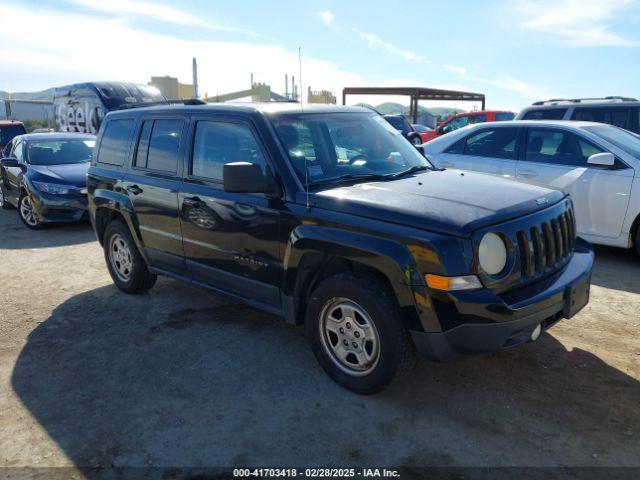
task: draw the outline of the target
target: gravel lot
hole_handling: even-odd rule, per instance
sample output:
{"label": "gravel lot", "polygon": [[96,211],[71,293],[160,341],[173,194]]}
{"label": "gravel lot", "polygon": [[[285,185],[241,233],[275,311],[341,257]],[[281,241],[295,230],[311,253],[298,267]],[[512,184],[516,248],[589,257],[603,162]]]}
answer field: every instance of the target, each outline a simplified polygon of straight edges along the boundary
{"label": "gravel lot", "polygon": [[640,465],[640,260],[628,251],[598,248],[591,304],[576,317],[559,323],[537,342],[508,352],[446,364],[420,362],[413,377],[376,396],[362,397],[339,388],[321,371],[307,345],[302,328],[199,288],[163,278],[146,296],[124,296],[112,285],[99,247],[88,224],[57,227],[32,233],[22,226],[15,211],[0,211],[0,467],[70,466],[84,472],[95,466],[343,466],[350,465],[565,466]]}

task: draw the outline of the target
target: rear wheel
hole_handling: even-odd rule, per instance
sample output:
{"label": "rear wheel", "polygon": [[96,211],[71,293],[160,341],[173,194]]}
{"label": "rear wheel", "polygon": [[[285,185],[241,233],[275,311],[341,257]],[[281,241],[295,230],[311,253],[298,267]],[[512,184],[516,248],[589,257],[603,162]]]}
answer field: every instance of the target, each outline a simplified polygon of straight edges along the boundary
{"label": "rear wheel", "polygon": [[19,216],[24,225],[33,230],[41,229],[44,225],[37,217],[34,208],[33,203],[29,195],[24,194],[19,198],[18,208]]}
{"label": "rear wheel", "polygon": [[423,144],[424,143],[421,138],[420,135],[416,134],[414,136],[409,139],[414,146],[418,146]]}
{"label": "rear wheel", "polygon": [[109,272],[116,286],[125,293],[134,294],[145,292],[156,283],[157,275],[150,273],[144,260],[138,250],[127,226],[120,221],[113,221],[106,228],[103,241],[105,258]]}
{"label": "rear wheel", "polygon": [[6,197],[5,190],[4,192],[4,187],[0,182],[0,208],[3,209],[8,209],[12,208]]}
{"label": "rear wheel", "polygon": [[368,394],[382,390],[401,374],[409,370],[413,362],[414,350],[392,293],[385,284],[372,275],[345,273],[324,279],[312,293],[307,310],[306,329],[312,349],[319,363],[329,376],[340,385],[357,393]]}

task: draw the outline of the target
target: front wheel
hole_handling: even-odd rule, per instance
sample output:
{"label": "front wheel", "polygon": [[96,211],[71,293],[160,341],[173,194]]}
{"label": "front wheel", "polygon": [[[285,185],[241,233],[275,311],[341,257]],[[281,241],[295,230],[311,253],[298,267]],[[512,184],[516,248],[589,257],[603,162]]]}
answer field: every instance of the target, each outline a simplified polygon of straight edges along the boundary
{"label": "front wheel", "polygon": [[419,135],[418,136],[417,134],[410,138],[411,143],[415,146],[419,146],[423,144],[424,143]]}
{"label": "front wheel", "polygon": [[43,223],[38,219],[36,215],[31,197],[28,195],[24,194],[19,198],[18,208],[19,216],[24,225],[31,229],[35,230],[43,228]]}
{"label": "front wheel", "polygon": [[389,288],[375,276],[352,273],[344,273],[325,279],[313,291],[307,309],[306,328],[310,343],[317,360],[328,375],[341,386],[360,394],[371,394],[382,390],[401,374],[406,373],[413,363],[414,349],[401,317],[399,309]]}
{"label": "front wheel", "polygon": [[636,250],[639,256],[640,254],[640,226],[638,226],[637,230],[636,228],[635,244]]}
{"label": "front wheel", "polygon": [[105,259],[111,276],[115,284],[121,291],[131,294],[143,293],[152,287],[155,283],[157,278],[155,274],[150,273],[144,260],[140,254],[126,225],[119,221],[113,221],[106,228],[103,242]]}

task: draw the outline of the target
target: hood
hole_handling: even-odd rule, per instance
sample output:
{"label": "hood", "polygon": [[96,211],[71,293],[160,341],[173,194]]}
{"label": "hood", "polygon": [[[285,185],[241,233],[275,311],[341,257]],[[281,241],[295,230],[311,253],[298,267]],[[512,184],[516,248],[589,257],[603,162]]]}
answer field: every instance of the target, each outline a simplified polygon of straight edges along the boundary
{"label": "hood", "polygon": [[30,165],[29,168],[31,171],[48,178],[40,179],[34,177],[33,180],[50,181],[53,183],[66,184],[72,185],[78,187],[86,187],[86,176],[91,162],[82,162],[84,163],[52,165],[48,166],[38,165]]}
{"label": "hood", "polygon": [[476,229],[499,223],[544,209],[560,201],[565,195],[558,191],[521,183],[484,174],[455,170],[435,170],[396,180],[364,183],[315,192],[313,205],[323,208],[446,234],[467,237]]}

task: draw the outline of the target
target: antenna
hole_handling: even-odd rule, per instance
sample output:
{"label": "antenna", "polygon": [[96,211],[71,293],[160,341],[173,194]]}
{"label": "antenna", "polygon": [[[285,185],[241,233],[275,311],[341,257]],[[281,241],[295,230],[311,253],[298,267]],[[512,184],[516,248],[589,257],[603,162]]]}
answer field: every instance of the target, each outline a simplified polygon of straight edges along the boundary
{"label": "antenna", "polygon": [[[308,163],[308,159],[305,154],[305,179],[306,201],[306,206],[307,210],[310,210],[309,194]],[[301,51],[301,47],[299,47],[299,71],[300,93],[300,100],[301,112],[304,112],[303,101],[302,94],[303,96],[302,81],[302,66]]]}

